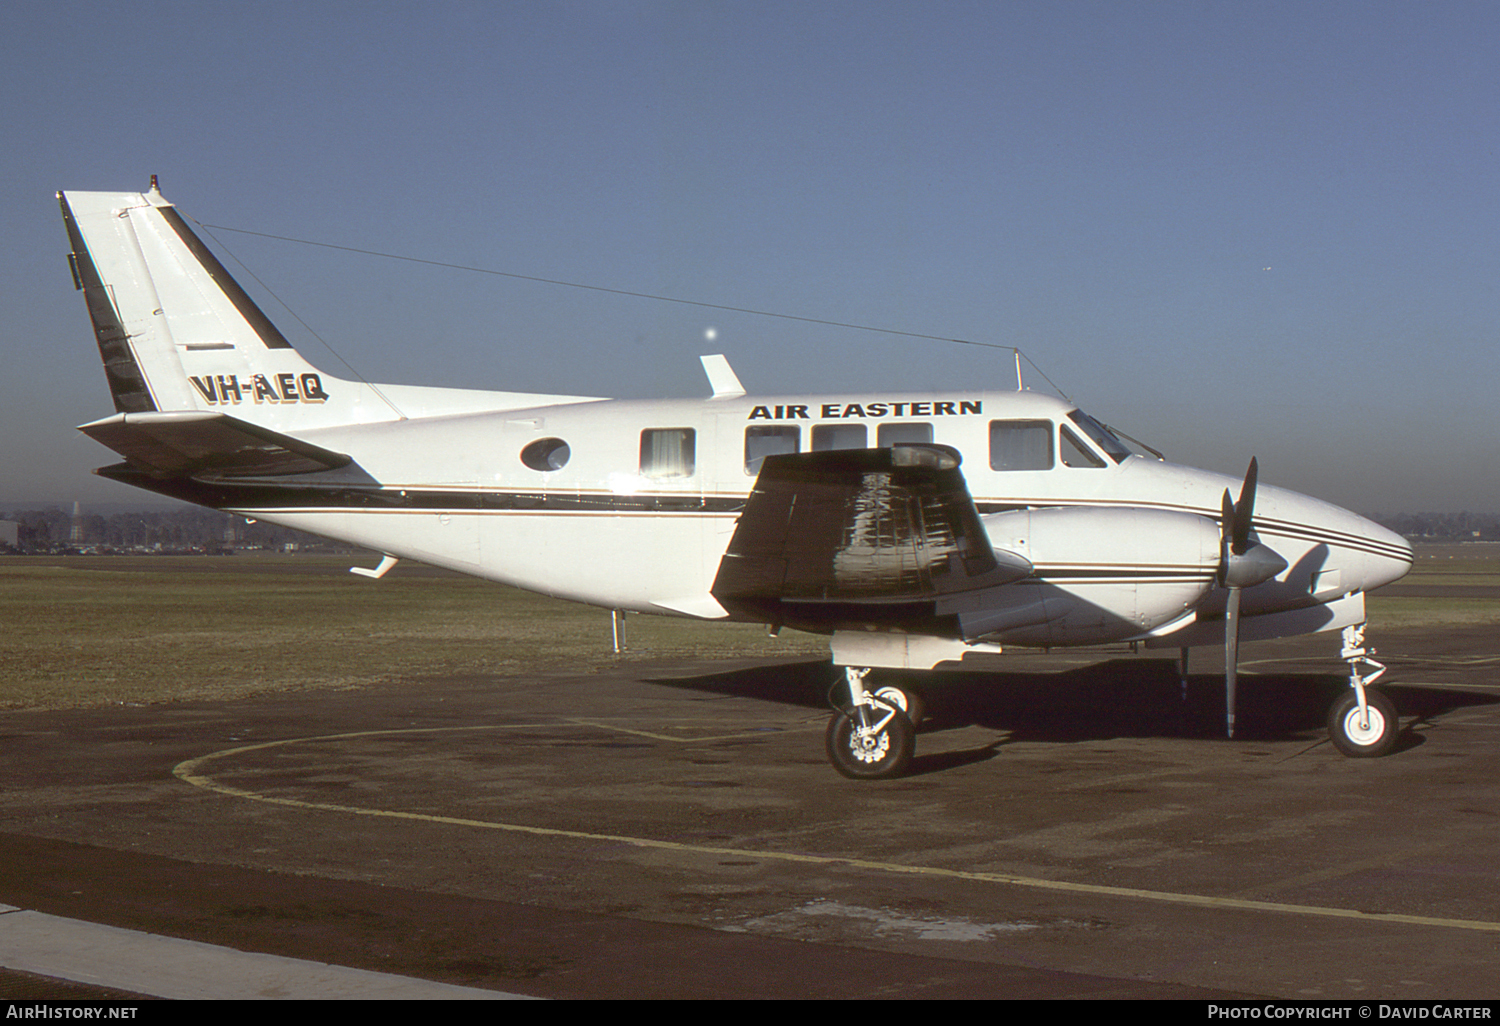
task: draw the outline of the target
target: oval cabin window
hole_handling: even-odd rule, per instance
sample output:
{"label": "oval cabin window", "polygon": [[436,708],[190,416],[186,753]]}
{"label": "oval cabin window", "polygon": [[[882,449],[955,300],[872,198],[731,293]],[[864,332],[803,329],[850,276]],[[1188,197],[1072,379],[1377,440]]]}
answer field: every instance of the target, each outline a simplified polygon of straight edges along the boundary
{"label": "oval cabin window", "polygon": [[569,444],[559,438],[544,438],[529,443],[520,453],[521,462],[530,469],[545,472],[558,470],[565,466],[570,456]]}

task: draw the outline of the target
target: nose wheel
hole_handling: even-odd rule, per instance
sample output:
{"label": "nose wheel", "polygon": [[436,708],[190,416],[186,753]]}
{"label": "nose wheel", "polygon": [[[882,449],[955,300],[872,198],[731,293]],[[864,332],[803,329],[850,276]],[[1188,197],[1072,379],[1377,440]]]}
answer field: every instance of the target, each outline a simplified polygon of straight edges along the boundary
{"label": "nose wheel", "polygon": [[1357,696],[1352,691],[1344,694],[1331,706],[1328,719],[1329,736],[1334,746],[1343,754],[1350,757],[1378,757],[1387,754],[1394,745],[1398,731],[1398,717],[1390,699],[1378,691],[1372,689],[1365,692],[1365,706],[1362,711]]}
{"label": "nose wheel", "polygon": [[[1394,746],[1399,729],[1399,721],[1393,702],[1381,692],[1369,686],[1385,672],[1386,666],[1370,658],[1376,651],[1363,645],[1364,624],[1344,628],[1342,657],[1350,666],[1350,689],[1332,704],[1328,717],[1328,729],[1331,742],[1344,756],[1360,758],[1380,757],[1389,753]],[[1374,669],[1373,673],[1362,675],[1361,664]]]}

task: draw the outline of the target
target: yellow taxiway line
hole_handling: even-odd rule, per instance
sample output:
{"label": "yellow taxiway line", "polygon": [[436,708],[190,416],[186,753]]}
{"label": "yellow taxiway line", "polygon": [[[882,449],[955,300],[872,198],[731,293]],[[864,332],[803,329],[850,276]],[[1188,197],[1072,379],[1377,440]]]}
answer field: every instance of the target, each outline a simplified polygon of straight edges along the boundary
{"label": "yellow taxiway line", "polygon": [[610,726],[593,721],[570,720],[560,723],[440,728],[416,728],[355,732],[288,739],[230,748],[185,761],[174,767],[174,776],[188,784],[238,798],[298,809],[424,822],[537,836],[608,843],[647,849],[858,869],[882,873],[970,881],[1041,890],[1168,903],[1206,908],[1275,913],[1500,933],[1500,922],[1446,918],[1264,901],[1244,898],[1183,893],[1039,878],[1014,874],[922,866],[850,857],[702,845],[656,839],[362,807],[271,796],[220,783],[203,771],[206,764],[245,753],[298,744],[406,734],[466,730],[580,726],[622,731],[669,741],[702,741],[700,737],[680,738]]}

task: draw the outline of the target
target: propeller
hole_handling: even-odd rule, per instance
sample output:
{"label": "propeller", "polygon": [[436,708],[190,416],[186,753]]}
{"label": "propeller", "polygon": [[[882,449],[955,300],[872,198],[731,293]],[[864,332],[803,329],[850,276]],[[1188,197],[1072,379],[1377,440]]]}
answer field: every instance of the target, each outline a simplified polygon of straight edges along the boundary
{"label": "propeller", "polygon": [[1234,732],[1241,591],[1275,577],[1288,566],[1287,562],[1270,548],[1257,541],[1252,544],[1251,535],[1258,468],[1257,460],[1252,458],[1237,502],[1232,500],[1230,491],[1226,488],[1222,501],[1221,557],[1218,573],[1219,584],[1228,589],[1225,619],[1226,733],[1232,739]]}

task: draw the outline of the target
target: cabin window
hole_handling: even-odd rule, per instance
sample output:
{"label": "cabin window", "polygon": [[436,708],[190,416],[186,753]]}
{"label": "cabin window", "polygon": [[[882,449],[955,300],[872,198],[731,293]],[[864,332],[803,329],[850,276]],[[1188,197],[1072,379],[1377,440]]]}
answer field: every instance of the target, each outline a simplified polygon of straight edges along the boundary
{"label": "cabin window", "polygon": [[745,470],[747,474],[757,474],[765,457],[779,454],[798,453],[800,444],[800,428],[793,426],[758,426],[748,427],[745,432]]}
{"label": "cabin window", "polygon": [[689,477],[695,472],[695,433],[694,429],[674,428],[670,429],[647,429],[641,433],[640,460],[640,471],[643,476],[656,479]]}
{"label": "cabin window", "polygon": [[545,472],[558,470],[565,466],[570,456],[570,447],[564,440],[549,437],[533,441],[522,449],[520,455],[521,462],[530,469]]}
{"label": "cabin window", "polygon": [[1061,461],[1064,466],[1075,468],[1101,468],[1105,466],[1104,461],[1094,454],[1066,425],[1061,430]]}
{"label": "cabin window", "polygon": [[812,450],[819,451],[842,449],[862,449],[867,447],[867,430],[865,424],[820,424],[813,427],[812,436]]}
{"label": "cabin window", "polygon": [[908,443],[931,443],[933,439],[932,425],[927,423],[912,423],[900,422],[880,424],[877,431],[878,447],[889,448],[896,444]]}
{"label": "cabin window", "polygon": [[1011,421],[991,421],[990,426],[990,467],[998,471],[1049,470],[1053,465],[1053,423],[1049,420],[1015,420]]}

